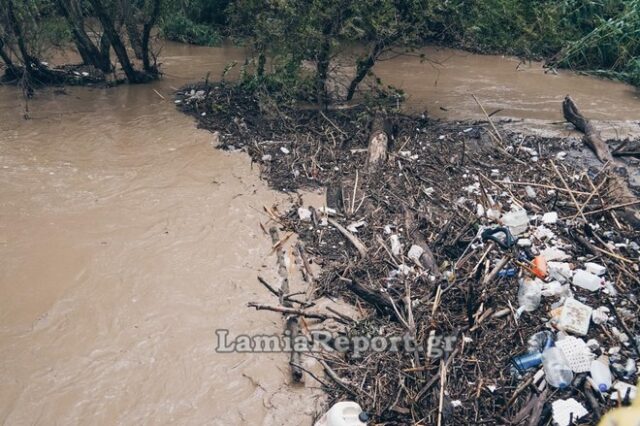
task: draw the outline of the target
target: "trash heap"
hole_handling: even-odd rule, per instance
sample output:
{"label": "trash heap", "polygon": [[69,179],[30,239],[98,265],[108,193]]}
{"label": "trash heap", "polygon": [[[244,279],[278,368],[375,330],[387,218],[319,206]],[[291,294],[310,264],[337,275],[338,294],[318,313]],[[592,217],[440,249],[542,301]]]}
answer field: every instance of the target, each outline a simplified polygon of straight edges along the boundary
{"label": "trash heap", "polygon": [[[391,338],[409,334],[419,348],[412,351],[327,352],[302,355],[310,361],[320,358],[328,376],[322,381],[330,401],[354,400],[368,413],[374,424],[593,424],[612,407],[627,405],[635,397],[640,346],[640,229],[621,214],[621,207],[637,206],[611,189],[616,177],[610,166],[586,167],[573,161],[572,153],[584,150],[578,138],[552,139],[512,133],[491,122],[447,123],[403,115],[394,116],[395,133],[386,163],[374,170],[367,167],[367,113],[361,110],[296,113],[288,110],[263,123],[221,113],[225,97],[212,89],[196,107],[181,101],[181,109],[200,118],[199,125],[219,132],[222,147],[245,147],[272,187],[292,193],[293,207],[277,219],[280,229],[297,233],[309,262],[321,266],[322,274],[315,278],[314,297],[337,298],[351,302],[362,314],[349,320],[343,335]],[[325,187],[328,199],[321,205],[308,205],[295,189]],[[258,117],[255,104],[246,107],[246,117]],[[444,337],[455,337],[449,348],[441,345]]]}

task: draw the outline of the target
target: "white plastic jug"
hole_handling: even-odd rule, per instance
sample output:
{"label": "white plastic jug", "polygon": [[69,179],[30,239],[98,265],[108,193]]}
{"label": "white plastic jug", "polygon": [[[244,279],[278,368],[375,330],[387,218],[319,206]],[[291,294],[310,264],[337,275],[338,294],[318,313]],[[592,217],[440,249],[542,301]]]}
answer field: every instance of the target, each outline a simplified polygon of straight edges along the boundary
{"label": "white plastic jug", "polygon": [[367,418],[366,414],[358,404],[352,401],[344,401],[334,404],[315,424],[315,426],[367,426],[364,422]]}
{"label": "white plastic jug", "polygon": [[595,385],[596,389],[603,393],[608,391],[612,384],[612,375],[609,366],[609,359],[605,356],[604,356],[592,361],[590,371],[592,382]]}

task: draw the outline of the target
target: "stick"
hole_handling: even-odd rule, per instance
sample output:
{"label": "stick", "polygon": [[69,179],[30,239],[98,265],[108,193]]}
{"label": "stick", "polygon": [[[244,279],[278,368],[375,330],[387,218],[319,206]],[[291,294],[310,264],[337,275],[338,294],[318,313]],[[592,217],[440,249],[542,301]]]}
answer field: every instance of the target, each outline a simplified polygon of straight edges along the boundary
{"label": "stick", "polygon": [[498,141],[499,141],[500,145],[503,145],[503,140],[498,130],[493,122],[493,121],[483,106],[474,94],[472,94],[472,96],[474,100],[481,109],[492,128],[495,132],[496,135],[493,137],[497,137]]}
{"label": "stick", "polygon": [[365,245],[355,236],[349,231],[342,226],[334,220],[330,218],[327,218],[328,222],[333,226],[340,232],[353,244],[360,254],[363,259],[367,256],[367,249]]}
{"label": "stick", "polygon": [[307,312],[303,310],[289,307],[277,306],[261,304],[253,302],[249,302],[246,306],[254,308],[257,310],[267,310],[280,313],[287,314],[292,314],[301,316],[312,319],[317,319],[321,321],[325,321],[331,319],[337,321],[341,323],[345,323],[345,320],[337,316],[329,315],[322,314],[318,313]]}

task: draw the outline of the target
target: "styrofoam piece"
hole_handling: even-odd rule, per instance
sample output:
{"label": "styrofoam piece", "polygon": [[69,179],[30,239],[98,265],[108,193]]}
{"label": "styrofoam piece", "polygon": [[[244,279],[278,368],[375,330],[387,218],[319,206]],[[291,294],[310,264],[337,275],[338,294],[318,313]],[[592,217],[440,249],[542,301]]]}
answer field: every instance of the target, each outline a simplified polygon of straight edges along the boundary
{"label": "styrofoam piece", "polygon": [[572,283],[573,285],[593,292],[601,289],[602,287],[603,281],[600,277],[585,270],[577,270],[573,277]]}
{"label": "styrofoam piece", "polygon": [[562,330],[583,336],[588,333],[592,313],[593,309],[590,307],[572,298],[567,298],[563,307],[558,326]]}
{"label": "styrofoam piece", "polygon": [[550,282],[549,283],[543,282],[542,287],[542,296],[546,297],[557,296],[561,294],[563,290],[562,286],[560,282],[556,280]]}
{"label": "styrofoam piece", "polygon": [[302,207],[301,207],[299,208],[298,209],[298,215],[300,220],[303,221],[310,221],[312,216],[312,214],[310,210],[306,208]]}
{"label": "styrofoam piece", "polygon": [[402,251],[402,245],[399,238],[398,234],[394,234],[390,236],[391,251],[394,256],[399,256]]}
{"label": "styrofoam piece", "polygon": [[592,262],[588,262],[584,264],[584,266],[587,272],[589,272],[598,276],[603,276],[606,272],[607,268],[606,267],[596,263]]}
{"label": "styrofoam piece", "polygon": [[534,236],[540,240],[549,239],[553,238],[555,235],[553,231],[543,225],[539,225],[534,231]]}
{"label": "styrofoam piece", "polygon": [[552,403],[553,419],[554,424],[558,426],[569,426],[572,419],[575,421],[589,414],[585,407],[573,398],[570,398],[565,400],[557,400]]}
{"label": "styrofoam piece", "polygon": [[566,262],[560,262],[550,261],[547,259],[547,263],[549,270],[549,274],[551,278],[559,281],[563,283],[570,279],[572,275],[571,265]]}
{"label": "styrofoam piece", "polygon": [[532,243],[530,239],[528,238],[520,238],[519,240],[518,238],[517,245],[520,247],[531,247],[532,245]]}
{"label": "styrofoam piece", "polygon": [[548,261],[559,261],[568,259],[571,257],[567,253],[560,249],[556,247],[549,247],[543,250],[539,253]]}
{"label": "styrofoam piece", "polygon": [[545,213],[542,217],[542,222],[545,224],[555,224],[558,220],[558,213],[556,212],[547,212],[549,213]]}
{"label": "styrofoam piece", "polygon": [[511,233],[516,236],[521,234],[525,232],[528,228],[529,220],[527,213],[525,209],[514,209],[502,215],[501,221],[504,225],[508,227]]}
{"label": "styrofoam piece", "polygon": [[424,252],[423,248],[417,245],[412,245],[409,250],[407,256],[410,259],[419,264],[420,258]]}
{"label": "styrofoam piece", "polygon": [[611,391],[611,396],[609,397],[613,400],[618,400],[618,396],[623,399],[626,395],[629,389],[629,394],[630,400],[635,400],[637,393],[637,387],[622,381],[618,381],[613,384]]}
{"label": "styrofoam piece", "polygon": [[606,306],[601,306],[593,311],[592,314],[592,321],[597,325],[601,324],[605,322],[609,319],[608,315],[610,311],[609,308],[605,307]]}
{"label": "styrofoam piece", "polygon": [[593,360],[593,356],[586,343],[581,339],[572,336],[568,336],[554,344],[562,350],[569,365],[574,372],[581,373],[590,371],[591,363]]}

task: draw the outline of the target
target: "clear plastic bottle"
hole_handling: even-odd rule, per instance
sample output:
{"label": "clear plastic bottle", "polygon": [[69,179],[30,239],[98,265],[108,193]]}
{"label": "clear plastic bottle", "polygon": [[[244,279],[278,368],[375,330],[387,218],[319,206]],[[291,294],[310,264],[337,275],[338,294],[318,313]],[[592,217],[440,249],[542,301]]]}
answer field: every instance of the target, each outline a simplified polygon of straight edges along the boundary
{"label": "clear plastic bottle", "polygon": [[561,349],[554,346],[544,350],[542,356],[543,366],[546,381],[552,386],[560,389],[568,387],[571,383],[573,379],[573,373]]}
{"label": "clear plastic bottle", "polygon": [[600,358],[593,360],[591,364],[590,369],[591,378],[593,383],[600,392],[607,392],[612,384],[612,377],[611,372],[609,366],[609,359],[605,356],[601,356]]}

